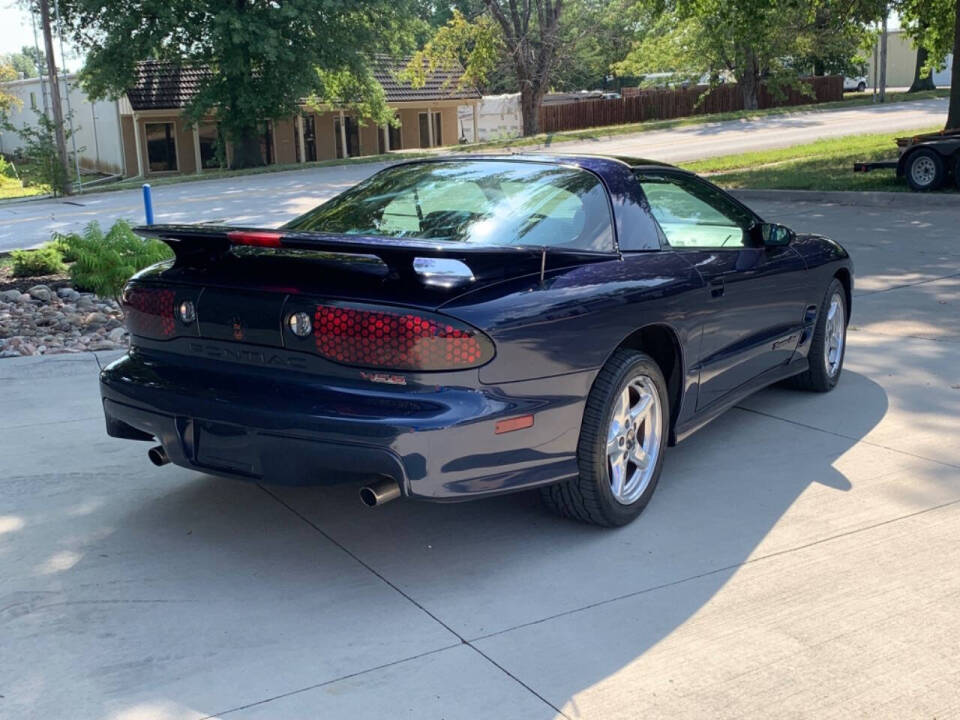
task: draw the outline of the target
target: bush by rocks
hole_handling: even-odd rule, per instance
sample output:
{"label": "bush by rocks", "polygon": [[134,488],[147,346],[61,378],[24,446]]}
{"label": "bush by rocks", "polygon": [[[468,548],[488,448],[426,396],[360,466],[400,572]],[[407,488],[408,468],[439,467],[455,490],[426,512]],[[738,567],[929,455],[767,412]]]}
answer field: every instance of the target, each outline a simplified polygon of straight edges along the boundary
{"label": "bush by rocks", "polygon": [[126,281],[136,272],[148,266],[172,257],[173,253],[167,245],[157,240],[137,236],[126,221],[118,220],[105,235],[97,223],[92,221],[81,234],[60,235],[55,239],[75,261],[70,267],[70,278],[78,289],[92,292],[101,297],[118,297]]}
{"label": "bush by rocks", "polygon": [[66,270],[62,254],[54,247],[48,245],[34,250],[15,250],[11,252],[12,266],[12,272],[15,277],[34,277],[59,274]]}

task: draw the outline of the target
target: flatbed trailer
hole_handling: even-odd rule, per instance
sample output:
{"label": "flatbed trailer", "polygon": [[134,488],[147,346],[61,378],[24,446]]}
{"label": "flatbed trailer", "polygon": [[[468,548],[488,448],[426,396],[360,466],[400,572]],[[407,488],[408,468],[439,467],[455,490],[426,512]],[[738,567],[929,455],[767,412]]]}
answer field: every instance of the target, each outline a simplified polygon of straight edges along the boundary
{"label": "flatbed trailer", "polygon": [[899,159],[873,162],[855,162],[853,168],[854,172],[865,172],[894,169],[898,178],[904,177],[913,191],[929,191],[939,189],[950,179],[960,188],[960,130],[945,130],[939,132],[896,138],[899,151]]}

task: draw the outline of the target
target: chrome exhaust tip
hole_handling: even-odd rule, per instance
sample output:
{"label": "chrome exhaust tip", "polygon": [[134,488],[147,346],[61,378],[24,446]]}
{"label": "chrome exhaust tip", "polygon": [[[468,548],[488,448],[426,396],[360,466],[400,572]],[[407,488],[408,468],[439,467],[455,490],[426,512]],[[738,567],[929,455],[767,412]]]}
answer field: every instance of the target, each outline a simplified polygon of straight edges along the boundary
{"label": "chrome exhaust tip", "polygon": [[361,501],[367,506],[373,508],[401,497],[401,490],[399,484],[394,480],[389,478],[385,478],[377,482],[360,488],[359,492]]}
{"label": "chrome exhaust tip", "polygon": [[169,464],[170,460],[163,446],[159,445],[148,450],[148,458],[153,464],[159,467]]}

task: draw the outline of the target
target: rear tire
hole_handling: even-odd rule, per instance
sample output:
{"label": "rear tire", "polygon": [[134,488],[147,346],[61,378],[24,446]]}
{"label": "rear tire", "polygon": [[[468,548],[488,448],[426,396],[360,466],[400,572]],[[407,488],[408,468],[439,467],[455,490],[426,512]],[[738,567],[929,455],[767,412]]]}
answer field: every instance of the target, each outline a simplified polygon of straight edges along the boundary
{"label": "rear tire", "polygon": [[818,392],[828,392],[835,387],[841,375],[846,345],[846,333],[848,313],[845,287],[834,277],[828,288],[820,307],[808,355],[809,366],[806,371],[787,380],[787,385],[802,390]]}
{"label": "rear tire", "polygon": [[956,156],[953,167],[954,181],[958,189],[960,189],[960,152]]}
{"label": "rear tire", "polygon": [[946,172],[944,160],[940,155],[930,149],[922,148],[911,153],[906,162],[904,170],[907,181],[912,190],[920,192],[932,191],[940,188],[945,179]]}
{"label": "rear tire", "polygon": [[617,350],[600,371],[587,398],[578,445],[579,477],[540,489],[544,505],[561,516],[605,527],[622,526],[634,520],[648,503],[658,482],[669,433],[669,397],[666,383],[657,364],[649,355],[635,351]]}

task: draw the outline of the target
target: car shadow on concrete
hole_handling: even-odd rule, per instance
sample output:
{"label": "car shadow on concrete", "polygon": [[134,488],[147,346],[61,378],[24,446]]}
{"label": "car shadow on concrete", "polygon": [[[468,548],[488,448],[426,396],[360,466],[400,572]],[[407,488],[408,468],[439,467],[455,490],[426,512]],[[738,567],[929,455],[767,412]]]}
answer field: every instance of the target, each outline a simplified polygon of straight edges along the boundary
{"label": "car shadow on concrete", "polygon": [[[472,643],[561,707],[585,689],[637,659],[699,611],[746,561],[848,530],[843,497],[852,490],[852,482],[837,466],[839,460],[886,415],[886,391],[869,378],[848,372],[837,392],[851,395],[851,412],[842,437],[738,407],[668,453],[659,491],[638,521],[627,527],[608,531],[552,517],[540,506],[536,493],[523,493],[479,502],[443,505],[399,501],[373,511],[359,506],[353,486],[266,489],[465,640]],[[782,515],[813,485],[822,486],[817,494],[825,516],[773,533]],[[623,623],[616,619],[621,611],[598,611],[597,607],[616,603],[626,608]]]}
{"label": "car shadow on concrete", "polygon": [[[476,502],[444,505],[398,501],[372,511],[360,505],[355,485],[264,488],[198,475],[138,504],[111,529],[109,545],[141,554],[130,571],[152,587],[169,577],[193,587],[189,603],[215,603],[204,614],[179,616],[199,626],[174,630],[181,635],[223,633],[216,646],[225,652],[234,633],[238,643],[249,644],[267,604],[285,628],[302,627],[315,634],[316,666],[335,670],[356,647],[378,646],[387,632],[412,656],[423,651],[411,629],[386,624],[370,635],[370,618],[394,615],[381,593],[346,593],[352,604],[330,616],[331,586],[356,584],[356,559],[444,626],[561,708],[587,689],[629,665],[699,612],[746,561],[844,532],[844,499],[854,485],[837,464],[887,413],[886,391],[867,377],[848,372],[835,392],[849,394],[852,409],[842,437],[737,407],[668,453],[658,493],[638,521],[622,529],[601,529],[557,518],[543,510],[535,493],[522,493]],[[777,521],[815,485],[825,517],[808,517],[781,530]],[[131,673],[108,679],[116,693],[129,681],[148,686],[175,669],[151,666],[149,675],[133,663]],[[278,671],[274,682],[286,691],[312,685],[294,665]],[[212,714],[226,707],[198,707],[197,693],[168,686],[171,700]],[[304,657],[301,638],[286,650],[271,639],[271,658]],[[349,652],[341,642],[322,641],[333,621],[339,635],[355,633]],[[144,623],[165,609],[146,606],[136,611]],[[150,652],[163,658],[163,642]],[[408,604],[398,594],[391,603]],[[236,592],[235,602],[220,600]]]}

